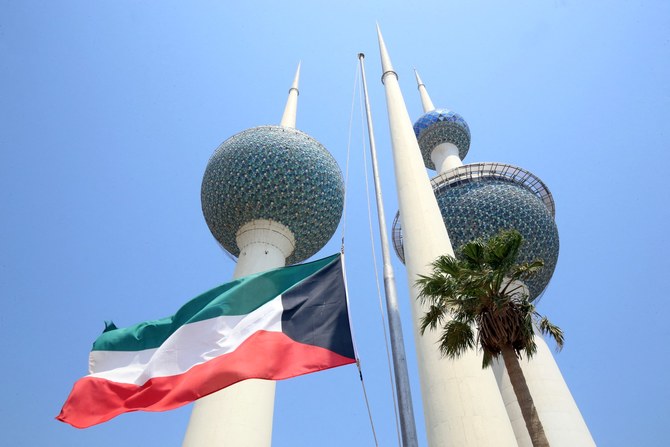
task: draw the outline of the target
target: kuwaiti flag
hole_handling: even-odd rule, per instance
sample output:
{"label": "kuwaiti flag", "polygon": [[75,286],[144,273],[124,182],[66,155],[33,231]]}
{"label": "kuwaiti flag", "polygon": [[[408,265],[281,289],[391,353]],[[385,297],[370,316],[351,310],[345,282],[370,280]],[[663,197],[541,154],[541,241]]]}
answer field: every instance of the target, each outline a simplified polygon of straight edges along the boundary
{"label": "kuwaiti flag", "polygon": [[94,343],[89,361],[89,374],[76,382],[57,419],[79,428],[85,428],[108,420],[122,413],[134,411],[164,411],[184,405],[242,380],[253,378],[279,380],[356,362],[349,323],[341,258],[339,254],[318,261],[273,270],[241,278],[208,291],[187,303],[172,316],[119,329],[110,324]]}

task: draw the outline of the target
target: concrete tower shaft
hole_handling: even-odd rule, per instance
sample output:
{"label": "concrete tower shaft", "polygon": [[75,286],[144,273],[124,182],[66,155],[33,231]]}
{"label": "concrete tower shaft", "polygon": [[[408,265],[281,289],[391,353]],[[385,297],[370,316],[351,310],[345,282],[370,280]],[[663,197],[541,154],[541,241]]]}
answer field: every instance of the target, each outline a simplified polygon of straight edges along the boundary
{"label": "concrete tower shaft", "polygon": [[[221,144],[209,161],[203,177],[201,196],[203,214],[212,233],[221,246],[238,259],[233,279],[304,260],[320,250],[332,236],[342,215],[344,188],[341,171],[330,153],[316,140],[295,128],[300,64],[294,78],[280,125],[255,127],[238,133]],[[246,380],[199,400],[195,403],[183,445],[189,447],[230,445],[248,447],[267,447],[271,445],[275,382],[263,380]]]}
{"label": "concrete tower shaft", "polygon": [[[417,75],[417,81],[425,114],[414,125],[425,162],[429,155],[440,174],[431,181],[443,218],[457,253],[461,245],[472,239],[491,237],[501,229],[516,228],[523,236],[525,241],[518,258],[520,262],[544,259],[545,269],[526,283],[531,299],[540,296],[552,277],[557,262],[559,247],[558,231],[554,220],[555,208],[552,196],[545,184],[537,177],[524,169],[501,163],[478,163],[462,165],[456,151],[463,148],[464,128],[440,123],[435,110],[427,110],[427,104],[433,109],[424,84]],[[536,338],[537,352],[532,360],[523,359],[521,365],[550,444],[555,447],[594,446],[593,439],[544,339],[539,334]],[[519,447],[533,447],[503,362],[495,362],[493,368]],[[394,246],[399,257],[403,259],[402,230],[397,215],[393,225]],[[458,122],[458,118],[445,111],[444,121]],[[469,148],[469,128],[467,132]]]}
{"label": "concrete tower shaft", "polygon": [[383,73],[382,80],[385,89],[399,204],[406,233],[405,241],[407,274],[410,287],[410,300],[413,316],[413,325],[421,385],[426,428],[429,445],[459,447],[493,445],[500,446],[516,446],[515,438],[491,370],[482,370],[481,361],[474,351],[456,360],[442,359],[436,345],[438,334],[432,330],[421,336],[419,320],[425,311],[418,300],[418,289],[415,284],[419,274],[429,274],[429,264],[441,255],[454,253],[428,178],[399,85],[381,34],[378,27],[378,34]]}

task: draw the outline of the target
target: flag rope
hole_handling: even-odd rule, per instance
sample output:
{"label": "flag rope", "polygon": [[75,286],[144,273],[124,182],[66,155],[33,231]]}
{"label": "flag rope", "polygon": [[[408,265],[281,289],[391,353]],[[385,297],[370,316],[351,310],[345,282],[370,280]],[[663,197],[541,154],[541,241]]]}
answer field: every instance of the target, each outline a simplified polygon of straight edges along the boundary
{"label": "flag rope", "polygon": [[354,81],[350,114],[348,133],[348,138],[346,155],[344,188],[343,211],[342,221],[341,242],[341,246],[340,250],[342,254],[344,254],[347,211],[347,201],[349,181],[349,176],[350,154],[352,134],[352,125],[354,112],[356,92],[358,84],[358,72],[356,67],[354,75]]}
{"label": "flag rope", "polygon": [[356,341],[355,332],[353,328],[353,322],[350,313],[348,284],[346,272],[345,256],[343,252],[340,257],[340,261],[342,264],[342,271],[344,280],[345,296],[347,303],[347,311],[348,313],[351,336],[356,362],[365,403],[368,415],[375,446],[379,446],[369,401],[366,389],[362,371],[360,358],[358,352]]}

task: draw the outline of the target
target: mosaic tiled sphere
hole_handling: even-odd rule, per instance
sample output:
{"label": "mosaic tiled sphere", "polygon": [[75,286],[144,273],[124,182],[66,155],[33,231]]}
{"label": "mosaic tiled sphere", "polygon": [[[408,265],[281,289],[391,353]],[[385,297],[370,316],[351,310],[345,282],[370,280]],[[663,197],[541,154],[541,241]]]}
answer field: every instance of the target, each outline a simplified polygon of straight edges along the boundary
{"label": "mosaic tiled sphere", "polygon": [[[503,229],[515,229],[520,232],[524,239],[517,261],[528,262],[538,259],[544,260],[544,267],[526,283],[532,299],[538,297],[546,287],[552,276],[557,262],[559,250],[559,239],[558,232],[553,216],[553,201],[550,196],[542,198],[539,193],[516,179],[492,173],[480,172],[476,175],[457,175],[467,170],[468,165],[447,172],[434,180],[433,187],[452,245],[457,256],[461,247],[466,243],[477,238],[488,239]],[[397,218],[394,224],[394,244],[398,255],[404,260],[404,252],[402,248],[402,235]],[[548,206],[547,198],[552,203]]]}
{"label": "mosaic tiled sphere", "polygon": [[434,148],[443,143],[453,143],[459,150],[459,156],[462,161],[467,154],[470,146],[471,137],[469,128],[465,120],[458,114],[447,109],[435,109],[424,114],[414,124],[414,131],[418,141],[424,161],[425,167],[435,170],[435,166],[430,156]]}
{"label": "mosaic tiled sphere", "polygon": [[277,126],[261,126],[238,133],[220,145],[209,160],[202,182],[201,198],[204,217],[213,235],[226,250],[235,256],[239,256],[239,249],[236,242],[236,233],[242,225],[256,219],[269,219],[283,224],[293,232],[296,240],[295,250],[287,259],[287,264],[297,263],[310,257],[324,246],[332,236],[340,220],[343,208],[344,188],[341,171],[331,154],[317,141],[299,130]]}

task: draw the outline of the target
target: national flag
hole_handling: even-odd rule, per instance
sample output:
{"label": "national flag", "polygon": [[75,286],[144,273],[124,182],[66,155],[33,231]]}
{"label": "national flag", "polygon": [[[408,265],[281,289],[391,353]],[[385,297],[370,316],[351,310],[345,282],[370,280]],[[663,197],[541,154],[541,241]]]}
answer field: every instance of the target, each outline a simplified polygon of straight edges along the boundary
{"label": "national flag", "polygon": [[79,428],[83,428],[104,422],[122,413],[136,411],[162,411],[177,408],[240,381],[252,378],[280,380],[356,362],[350,330],[341,256],[337,254],[314,262],[276,269],[238,279],[215,288],[188,302],[172,316],[119,329],[109,323],[104,332],[94,343],[89,359],[89,374],[76,382],[57,419]]}

